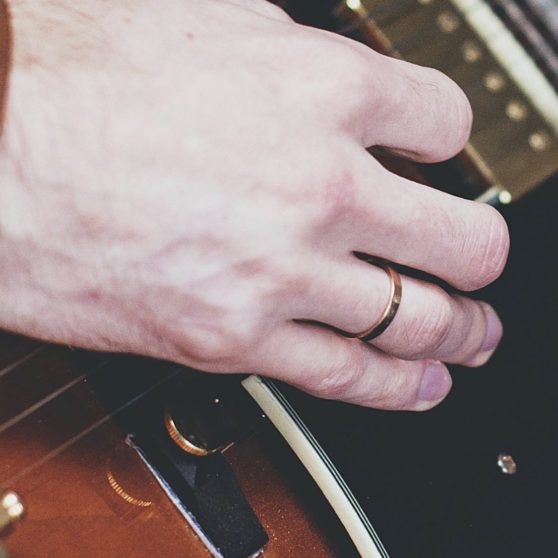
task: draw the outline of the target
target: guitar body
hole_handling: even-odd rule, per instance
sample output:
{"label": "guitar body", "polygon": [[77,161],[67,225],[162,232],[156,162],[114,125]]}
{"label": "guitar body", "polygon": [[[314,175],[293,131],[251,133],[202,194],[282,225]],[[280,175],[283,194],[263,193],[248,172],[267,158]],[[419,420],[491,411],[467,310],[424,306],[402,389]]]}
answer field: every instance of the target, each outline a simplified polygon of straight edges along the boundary
{"label": "guitar body", "polygon": [[[23,519],[5,532],[2,540],[14,557],[151,557],[156,556],[204,558],[212,555],[170,500],[127,439],[127,425],[137,423],[133,409],[158,408],[152,395],[158,390],[166,398],[175,387],[169,371],[178,370],[176,366],[128,357],[100,359],[63,347],[41,345],[33,341],[3,334],[0,338],[1,369],[0,376],[0,484],[22,496],[26,511]],[[256,434],[226,450],[226,457],[243,491],[270,538],[264,555],[272,557],[300,556],[309,550],[317,557],[350,556],[356,554],[336,518],[306,472],[271,426],[264,423]],[[119,400],[107,399],[106,386],[112,395],[120,390]],[[131,409],[132,413],[127,423],[121,417]],[[179,369],[180,375],[187,376],[191,371]],[[216,389],[220,389],[219,378],[215,377]]]}
{"label": "guitar body", "polygon": [[[362,556],[402,558],[520,557],[554,555],[558,456],[558,352],[556,338],[558,252],[552,242],[558,235],[558,180],[554,177],[558,164],[554,115],[512,80],[503,98],[483,96],[475,101],[482,108],[467,153],[448,166],[417,170],[385,158],[388,166],[413,177],[427,175],[436,186],[473,198],[487,191],[482,200],[499,204],[510,225],[512,248],[509,265],[501,280],[478,295],[492,303],[504,320],[505,338],[494,359],[480,370],[453,368],[454,389],[444,404],[425,414],[387,413],[316,399],[279,384],[249,379],[244,383],[268,416],[247,433],[201,457],[185,449],[189,466],[223,455],[220,465],[235,478],[242,496],[239,506],[252,511],[268,542],[257,548],[267,557],[339,557]],[[185,502],[177,485],[189,475],[169,476],[143,443],[161,435],[162,460],[179,452],[165,432],[168,404],[179,396],[188,423],[198,412],[195,394],[202,375],[194,371],[144,359],[93,355],[3,334],[0,338],[0,488],[20,494],[26,511],[22,519],[4,525],[0,506],[0,556],[27,557],[168,557],[249,556],[238,549],[223,554],[208,542],[212,526],[200,529],[200,508]],[[476,4],[457,0],[315,2],[281,2],[301,21],[335,29],[393,54],[425,63],[436,52],[434,42],[392,39],[405,29],[431,21],[419,7],[429,11],[448,38],[455,29],[470,33],[464,24],[453,29],[451,14],[467,19],[462,6]],[[465,50],[471,60],[454,65],[440,58],[441,67],[462,77],[475,96],[483,89],[473,73],[477,60],[492,64],[494,53],[479,40],[480,51]],[[209,401],[226,407],[230,379],[212,376]],[[231,527],[227,541],[243,543],[245,535]],[[508,119],[500,123],[494,112],[501,104]],[[273,395],[270,407],[256,392]],[[536,1],[509,2],[522,9]],[[470,38],[462,35],[455,54]]]}

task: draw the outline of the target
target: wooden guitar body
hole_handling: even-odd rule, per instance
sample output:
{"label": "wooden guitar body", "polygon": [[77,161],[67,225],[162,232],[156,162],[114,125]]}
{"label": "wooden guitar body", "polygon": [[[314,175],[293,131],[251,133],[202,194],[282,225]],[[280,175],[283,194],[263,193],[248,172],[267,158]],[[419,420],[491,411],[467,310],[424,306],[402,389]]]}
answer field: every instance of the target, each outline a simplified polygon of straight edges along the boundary
{"label": "wooden guitar body", "polygon": [[[97,355],[92,361],[78,352],[65,347],[49,346],[5,334],[0,339],[1,368],[0,377],[0,485],[18,493],[24,501],[25,517],[10,528],[2,541],[15,557],[146,557],[160,556],[197,558],[212,556],[210,552],[179,513],[135,451],[126,441],[126,433],[119,418],[131,408],[155,404],[148,398],[159,389],[172,388],[173,374],[177,367],[135,358],[119,357],[102,366]],[[264,555],[272,557],[300,556],[309,551],[317,557],[355,554],[331,510],[284,442],[269,424],[264,423],[257,434],[227,450],[227,459],[270,539]],[[123,390],[122,401],[107,403],[100,391],[102,379],[115,391]],[[181,376],[190,372],[183,368]]]}

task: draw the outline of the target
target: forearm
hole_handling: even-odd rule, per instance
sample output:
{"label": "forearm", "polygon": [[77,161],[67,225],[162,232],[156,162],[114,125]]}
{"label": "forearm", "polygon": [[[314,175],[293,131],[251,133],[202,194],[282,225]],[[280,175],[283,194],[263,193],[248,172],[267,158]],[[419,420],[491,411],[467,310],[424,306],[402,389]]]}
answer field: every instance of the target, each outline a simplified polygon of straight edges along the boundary
{"label": "forearm", "polygon": [[[63,211],[57,198],[64,195],[63,183],[76,181],[75,171],[87,149],[78,139],[85,134],[76,127],[86,117],[96,130],[94,111],[87,111],[85,105],[88,96],[74,76],[77,68],[84,72],[102,71],[102,59],[99,47],[102,42],[100,26],[90,24],[94,13],[86,14],[100,2],[79,2],[79,10],[69,2],[55,1],[11,0],[7,2],[10,16],[11,37],[10,70],[6,90],[5,116],[0,151],[0,295],[2,302],[0,313],[0,327],[38,335],[32,324],[32,315],[41,309],[36,296],[32,300],[22,295],[21,284],[25,283],[38,293],[43,282],[47,298],[49,275],[43,276],[40,269],[34,269],[34,261],[39,261],[41,256],[53,255],[47,239],[60,240],[60,225],[67,219],[63,212],[72,213],[70,195]],[[47,196],[46,191],[53,187],[58,196]],[[96,80],[89,80],[89,90],[94,89]]]}

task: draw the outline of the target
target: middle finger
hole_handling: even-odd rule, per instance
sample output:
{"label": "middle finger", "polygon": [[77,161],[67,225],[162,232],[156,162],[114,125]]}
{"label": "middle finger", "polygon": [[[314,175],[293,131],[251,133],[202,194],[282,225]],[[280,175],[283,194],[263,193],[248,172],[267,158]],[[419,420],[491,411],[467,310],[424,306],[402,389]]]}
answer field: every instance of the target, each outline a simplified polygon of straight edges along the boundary
{"label": "middle finger", "polygon": [[363,149],[360,154],[351,157],[351,179],[337,185],[336,198],[343,203],[331,211],[333,225],[329,228],[337,245],[347,252],[356,251],[369,254],[435,275],[461,290],[475,290],[493,281],[501,272],[507,258],[509,243],[507,227],[501,215],[488,205],[458,198],[393,174],[383,167]]}

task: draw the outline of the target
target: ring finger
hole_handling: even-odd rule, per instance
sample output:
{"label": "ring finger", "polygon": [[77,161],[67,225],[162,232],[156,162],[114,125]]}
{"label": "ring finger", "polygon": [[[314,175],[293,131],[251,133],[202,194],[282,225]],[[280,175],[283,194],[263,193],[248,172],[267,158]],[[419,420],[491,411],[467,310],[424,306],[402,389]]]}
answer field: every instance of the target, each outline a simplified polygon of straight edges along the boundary
{"label": "ring finger", "polygon": [[[474,366],[482,365],[494,351],[502,335],[502,325],[495,312],[488,304],[448,293],[441,288],[425,281],[402,275],[402,298],[400,306],[393,320],[384,332],[370,343],[385,352],[404,359],[413,360],[427,358]],[[389,303],[390,279],[382,268],[353,258],[355,261],[343,261],[328,265],[327,273],[316,274],[310,296],[306,301],[302,318],[323,323],[345,332],[356,333],[364,331],[371,327],[383,313]]]}

